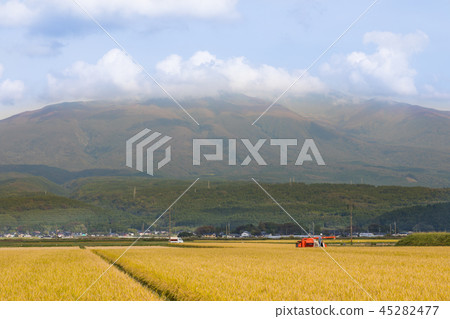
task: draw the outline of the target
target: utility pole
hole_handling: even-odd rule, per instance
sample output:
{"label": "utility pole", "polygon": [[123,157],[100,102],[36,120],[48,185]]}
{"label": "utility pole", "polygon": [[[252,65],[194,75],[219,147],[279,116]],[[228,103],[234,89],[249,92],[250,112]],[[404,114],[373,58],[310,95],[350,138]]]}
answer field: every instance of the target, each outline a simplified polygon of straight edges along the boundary
{"label": "utility pole", "polygon": [[133,200],[135,200],[136,196],[136,187],[134,187],[133,194]]}
{"label": "utility pole", "polygon": [[352,222],[353,224],[352,220],[353,204],[351,201],[349,205],[348,205],[350,212],[350,229],[351,241],[351,245],[353,245],[353,229]]}
{"label": "utility pole", "polygon": [[171,209],[169,209],[169,231],[168,236],[169,234],[169,238],[170,240],[171,230]]}
{"label": "utility pole", "polygon": [[396,221],[394,223],[394,234],[397,234]]}

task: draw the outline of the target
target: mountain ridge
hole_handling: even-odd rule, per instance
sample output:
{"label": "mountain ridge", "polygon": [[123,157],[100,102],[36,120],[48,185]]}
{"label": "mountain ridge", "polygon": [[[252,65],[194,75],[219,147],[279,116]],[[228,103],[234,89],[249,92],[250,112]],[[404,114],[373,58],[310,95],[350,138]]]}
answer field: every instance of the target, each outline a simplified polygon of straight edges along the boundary
{"label": "mountain ridge", "polygon": [[[197,176],[207,176],[211,178],[246,179],[255,176],[271,181],[285,181],[291,177],[307,182],[326,182],[337,183],[363,180],[373,184],[421,185],[436,187],[450,187],[450,139],[450,112],[438,111],[410,105],[372,100],[357,103],[349,100],[338,106],[328,97],[318,102],[314,97],[294,101],[288,100],[276,105],[252,127],[251,123],[270,105],[266,101],[245,96],[226,95],[219,98],[207,98],[186,100],[182,103],[192,115],[201,122],[199,127],[169,99],[158,99],[141,102],[113,102],[103,101],[81,102],[68,102],[46,106],[42,109],[22,113],[0,121],[0,165],[44,165],[71,171],[83,171],[88,169],[127,170],[130,175],[137,173],[124,165],[125,141],[145,127],[173,137],[172,150],[172,162],[158,172],[158,177],[189,178]],[[322,168],[310,162],[300,167],[292,165],[296,155],[293,148],[289,155],[289,166],[282,167],[275,164],[279,158],[279,150],[265,146],[260,153],[271,163],[266,167],[259,167],[255,165],[230,167],[224,163],[208,162],[202,167],[192,167],[192,138],[249,138],[254,144],[258,139],[283,138],[298,138],[300,146],[307,137],[314,139],[327,165]],[[249,154],[242,148],[237,151],[239,163]]]}

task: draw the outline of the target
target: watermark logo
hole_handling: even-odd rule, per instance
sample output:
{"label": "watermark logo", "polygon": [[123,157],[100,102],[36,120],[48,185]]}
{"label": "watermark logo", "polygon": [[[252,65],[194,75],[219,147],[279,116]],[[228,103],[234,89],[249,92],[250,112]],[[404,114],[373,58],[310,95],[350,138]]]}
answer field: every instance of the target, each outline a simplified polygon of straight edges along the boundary
{"label": "watermark logo", "polygon": [[[193,165],[198,166],[201,164],[202,146],[212,146],[215,148],[215,152],[211,154],[202,154],[206,161],[224,161],[224,139],[193,139]],[[295,166],[300,166],[307,161],[314,161],[311,155],[313,155],[317,164],[321,166],[326,165],[313,139],[306,139],[303,144],[299,152],[295,162]],[[267,140],[265,139],[259,139],[254,145],[249,139],[240,139],[248,154],[240,165],[245,166],[249,165],[252,159],[260,166],[265,166],[267,163],[259,152]],[[279,147],[279,164],[285,167],[288,163],[288,146],[298,146],[298,139],[270,139],[270,146]],[[228,165],[232,166],[237,165],[237,139],[228,139]]]}
{"label": "watermark logo", "polygon": [[[192,162],[193,166],[200,166],[202,161],[223,161],[230,166],[247,166],[253,161],[260,166],[264,166],[268,165],[266,161],[260,153],[262,147],[274,147],[279,150],[279,165],[284,166],[288,165],[288,151],[289,147],[297,149],[296,155],[295,165],[300,166],[307,162],[316,162],[317,165],[322,166],[326,165],[318,148],[313,139],[305,139],[300,149],[298,146],[300,142],[296,139],[269,139],[259,139],[254,143],[248,139],[192,139],[192,145],[193,153]],[[126,166],[133,168],[144,173],[144,160],[146,156],[146,173],[152,176],[154,175],[154,152],[173,138],[165,136],[158,132],[153,132],[149,129],[146,128],[126,141]],[[170,145],[165,148],[165,157],[157,163],[157,168],[160,169],[171,161],[171,147]],[[242,162],[238,162],[237,151],[238,147],[244,149],[247,155]],[[228,154],[224,153],[224,144],[227,143]],[[208,147],[209,154],[205,152],[204,147]],[[133,154],[137,154],[133,163]]]}
{"label": "watermark logo", "polygon": [[[150,134],[151,130],[149,129],[144,129],[126,141],[126,166],[132,168],[133,168],[133,147],[135,146],[136,159],[135,164],[136,170],[143,172],[144,170],[144,158],[145,156],[144,151],[146,148],[146,173],[152,176],[154,175],[154,152],[170,140],[173,138],[166,135],[157,140],[162,134],[158,132],[154,132]],[[157,168],[160,169],[165,165],[171,161],[171,147],[170,145],[165,148],[165,155],[163,159],[157,163]]]}

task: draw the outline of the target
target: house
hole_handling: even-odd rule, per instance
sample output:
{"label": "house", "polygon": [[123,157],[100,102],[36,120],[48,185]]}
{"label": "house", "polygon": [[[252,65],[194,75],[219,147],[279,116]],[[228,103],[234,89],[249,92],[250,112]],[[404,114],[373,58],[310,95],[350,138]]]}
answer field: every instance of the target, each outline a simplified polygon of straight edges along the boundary
{"label": "house", "polygon": [[251,233],[247,231],[245,231],[241,233],[240,237],[242,238],[246,238],[251,237]]}

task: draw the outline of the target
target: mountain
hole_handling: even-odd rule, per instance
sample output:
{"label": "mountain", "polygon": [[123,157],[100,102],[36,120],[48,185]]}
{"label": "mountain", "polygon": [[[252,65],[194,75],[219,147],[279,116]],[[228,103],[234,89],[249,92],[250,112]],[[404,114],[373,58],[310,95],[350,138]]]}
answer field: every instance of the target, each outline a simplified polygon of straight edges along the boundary
{"label": "mountain", "polygon": [[[65,181],[83,176],[136,175],[136,170],[125,168],[125,141],[145,128],[171,136],[172,161],[156,173],[158,177],[167,177],[180,179],[192,179],[199,176],[215,179],[247,180],[253,177],[267,181],[286,181],[293,177],[297,181],[309,182],[390,184],[403,185],[420,185],[436,187],[450,187],[450,113],[410,105],[378,100],[356,101],[333,97],[308,97],[301,100],[287,101],[275,106],[254,125],[250,125],[266,108],[271,102],[240,95],[224,95],[218,98],[189,99],[181,102],[199,122],[199,127],[169,99],[156,99],[138,103],[127,101],[121,103],[104,101],[63,103],[48,106],[36,111],[22,113],[0,121],[0,172],[26,172],[37,177],[52,172]],[[194,138],[238,139],[237,166],[228,166],[227,161],[215,162],[202,162],[201,166],[192,166],[192,142]],[[271,146],[267,140],[260,153],[269,165],[260,167],[253,161],[247,166],[239,165],[248,154],[240,138],[247,138],[254,144],[258,139],[285,138],[297,138],[300,146],[289,148],[289,166],[279,166],[279,147]],[[327,166],[318,166],[315,162],[297,166],[293,165],[303,141],[308,138],[313,138]],[[228,148],[225,140],[224,156],[227,160]],[[164,150],[156,151],[156,156],[162,158]]]}
{"label": "mountain", "polygon": [[409,104],[380,99],[360,100],[338,95],[311,95],[302,99],[290,100],[285,104],[292,110],[321,123],[336,128],[348,135],[355,136],[369,142],[381,142],[388,145],[417,147],[446,152],[450,152],[450,125],[450,112],[437,110]]}

